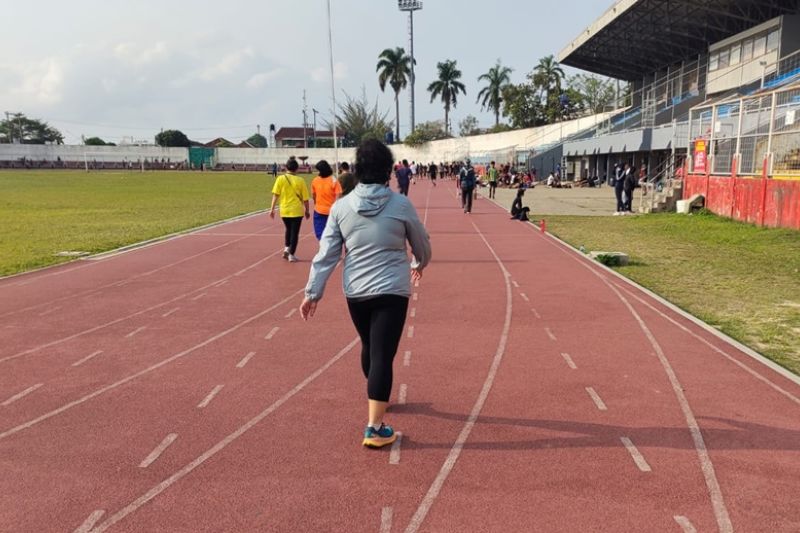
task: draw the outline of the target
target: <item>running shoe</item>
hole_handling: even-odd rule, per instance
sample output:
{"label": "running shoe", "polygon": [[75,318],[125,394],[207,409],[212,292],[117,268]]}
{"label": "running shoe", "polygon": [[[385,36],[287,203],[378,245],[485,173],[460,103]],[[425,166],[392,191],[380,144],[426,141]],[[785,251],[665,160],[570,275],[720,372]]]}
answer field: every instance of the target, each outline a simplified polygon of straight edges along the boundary
{"label": "running shoe", "polygon": [[299,262],[295,255],[291,254],[289,254],[288,257],[288,262],[293,263]]}
{"label": "running shoe", "polygon": [[370,426],[367,427],[364,434],[363,445],[370,448],[380,448],[394,443],[397,438],[396,434],[392,428],[382,423],[380,428],[376,430]]}
{"label": "running shoe", "polygon": [[282,255],[283,259],[288,260],[290,255],[291,255],[288,247],[285,247]]}

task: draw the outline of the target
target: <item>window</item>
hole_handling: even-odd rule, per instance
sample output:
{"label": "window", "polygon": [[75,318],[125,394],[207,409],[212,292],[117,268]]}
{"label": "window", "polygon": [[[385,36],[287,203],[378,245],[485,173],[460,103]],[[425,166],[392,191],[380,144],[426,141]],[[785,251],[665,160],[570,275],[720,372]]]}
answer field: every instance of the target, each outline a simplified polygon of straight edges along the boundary
{"label": "window", "polygon": [[722,69],[728,68],[730,64],[730,49],[726,49],[719,52],[719,68]]}
{"label": "window", "polygon": [[761,56],[766,53],[766,36],[761,36],[756,38],[754,42],[754,46],[753,57],[756,58]]}
{"label": "window", "polygon": [[742,44],[741,58],[742,62],[746,62],[750,61],[753,57],[753,39],[746,39]]}
{"label": "window", "polygon": [[767,52],[773,51],[778,49],[780,41],[780,30],[772,30],[767,37],[766,46]]}
{"label": "window", "polygon": [[710,56],[709,63],[709,71],[713,71],[718,69],[719,67],[719,55],[718,53],[714,53]]}
{"label": "window", "polygon": [[741,49],[742,51],[741,45],[737,43],[737,44],[733,45],[730,51],[730,66],[736,65],[740,63],[741,55]]}

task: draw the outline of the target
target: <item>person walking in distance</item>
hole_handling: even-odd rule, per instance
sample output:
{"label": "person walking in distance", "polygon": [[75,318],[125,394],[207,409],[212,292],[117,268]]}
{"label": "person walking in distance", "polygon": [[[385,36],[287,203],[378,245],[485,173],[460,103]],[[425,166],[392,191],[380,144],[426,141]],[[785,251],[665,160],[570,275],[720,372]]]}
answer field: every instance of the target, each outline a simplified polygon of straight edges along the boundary
{"label": "person walking in distance", "polygon": [[395,174],[398,184],[399,192],[403,195],[408,196],[409,188],[412,177],[412,172],[409,165],[408,161],[404,159],[401,166],[396,170]]}
{"label": "person walking in distance", "polygon": [[[364,446],[378,448],[393,443],[397,437],[392,427],[385,424],[384,417],[391,393],[393,377],[393,362],[404,328],[412,280],[419,280],[431,257],[429,237],[412,204],[405,196],[394,193],[387,186],[390,178],[393,158],[391,151],[378,140],[366,140],[359,147],[355,156],[359,183],[352,193],[334,204],[318,253],[312,262],[304,299],[300,307],[300,315],[305,321],[314,316],[328,280],[344,252],[343,285],[350,315],[361,340],[361,367],[367,380],[368,420],[362,442]],[[410,264],[405,242],[410,243],[413,259]]]}
{"label": "person walking in distance", "polygon": [[496,162],[491,160],[489,170],[488,168],[487,173],[489,188],[489,198],[494,199],[496,195],[496,190],[498,182],[499,171],[496,167]]}
{"label": "person walking in distance", "polygon": [[637,180],[634,169],[630,165],[626,164],[623,179],[623,190],[624,200],[623,213],[632,213],[632,208],[633,192],[637,184]]}
{"label": "person walking in distance", "polygon": [[342,189],[340,183],[332,177],[333,169],[327,161],[322,160],[317,163],[316,168],[319,174],[312,182],[311,186],[314,205],[313,221],[315,234],[318,240],[320,240],[326,225],[329,214],[332,206],[342,195]]}
{"label": "person walking in distance", "polygon": [[350,168],[348,162],[342,162],[340,165],[339,182],[341,186],[342,191],[341,195],[345,196],[351,192],[355,188],[356,182],[355,176],[350,172]]}
{"label": "person walking in distance", "polygon": [[437,175],[438,169],[436,164],[432,162],[429,166],[428,170],[430,178],[431,181],[434,187],[436,186]]}
{"label": "person walking in distance", "polygon": [[[624,211],[625,206],[623,200],[624,171],[620,164],[616,164],[614,171],[614,186],[616,201],[616,210],[614,214],[616,216],[621,215]],[[628,166],[626,163],[626,169]]]}
{"label": "person walking in distance", "polygon": [[279,205],[280,214],[285,226],[285,247],[283,253],[283,258],[293,263],[298,261],[295,254],[298,244],[301,225],[304,216],[307,220],[310,216],[308,189],[304,180],[295,174],[299,166],[296,159],[292,157],[286,163],[287,172],[277,177],[272,190],[273,195],[270,212],[270,218],[274,220],[276,203]]}
{"label": "person walking in distance", "polygon": [[471,213],[473,200],[473,194],[476,184],[476,179],[475,172],[470,160],[468,158],[459,173],[458,182],[461,193],[462,208],[466,214]]}

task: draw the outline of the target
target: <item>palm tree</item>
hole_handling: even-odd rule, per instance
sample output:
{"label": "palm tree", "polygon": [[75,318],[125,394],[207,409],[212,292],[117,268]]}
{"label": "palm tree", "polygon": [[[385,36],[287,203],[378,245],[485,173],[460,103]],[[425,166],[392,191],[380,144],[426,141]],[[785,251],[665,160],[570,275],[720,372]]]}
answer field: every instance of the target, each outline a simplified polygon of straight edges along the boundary
{"label": "palm tree", "polygon": [[456,108],[457,102],[457,95],[460,92],[466,95],[466,90],[464,84],[459,81],[461,77],[462,73],[456,66],[456,61],[452,60],[445,60],[447,61],[437,63],[438,75],[438,79],[429,85],[428,90],[431,94],[431,102],[440,96],[445,108],[445,132],[449,135],[449,113],[451,106]]}
{"label": "palm tree", "polygon": [[476,102],[480,102],[483,110],[487,108],[493,110],[495,114],[496,121],[495,126],[499,125],[499,118],[502,100],[502,92],[504,88],[510,84],[510,75],[513,71],[512,68],[502,66],[498,58],[497,64],[486,73],[478,77],[478,81],[487,81],[488,85],[483,88],[479,93]]}
{"label": "palm tree", "polygon": [[411,74],[411,58],[401,46],[394,49],[387,48],[379,55],[379,59],[376,70],[379,74],[379,83],[381,91],[385,91],[387,83],[391,86],[395,93],[396,117],[396,141],[399,142],[400,138],[399,127],[400,121],[399,112],[399,94],[402,89],[406,88]]}
{"label": "palm tree", "polygon": [[564,72],[560,65],[555,59],[553,55],[551,55],[540,59],[539,63],[534,70],[534,82],[541,87],[542,91],[547,94],[547,100],[549,101],[552,94],[560,95],[561,91],[561,84],[565,76]]}

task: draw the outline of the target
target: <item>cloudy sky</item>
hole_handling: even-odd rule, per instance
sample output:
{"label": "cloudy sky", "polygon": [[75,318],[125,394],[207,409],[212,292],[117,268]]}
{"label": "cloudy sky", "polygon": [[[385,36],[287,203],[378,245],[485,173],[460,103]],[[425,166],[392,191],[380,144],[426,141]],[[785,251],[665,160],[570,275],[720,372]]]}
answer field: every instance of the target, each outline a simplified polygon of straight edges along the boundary
{"label": "cloudy sky", "polygon": [[[226,2],[162,0],[40,0],[36,1],[0,0],[4,23],[0,38],[0,111],[21,112],[59,127],[69,143],[79,142],[81,134],[118,142],[124,135],[149,140],[162,128],[179,128],[198,141],[221,136],[237,142],[255,132],[256,125],[297,126],[302,124],[302,94],[307,91],[308,105],[329,118],[331,106],[325,0],[230,0]],[[440,103],[431,103],[425,87],[435,79],[437,61],[456,59],[468,91],[453,113],[453,125],[470,113],[476,116],[483,127],[493,124],[493,116],[474,102],[481,85],[475,80],[499,59],[514,70],[513,81],[521,81],[543,55],[556,54],[613,3],[609,0],[574,0],[555,2],[508,0],[425,0],[423,10],[415,15],[415,54],[417,58],[417,122],[444,118]],[[380,94],[375,73],[376,58],[385,47],[407,46],[407,15],[399,13],[395,0],[332,0],[337,91],[358,95],[364,91],[394,118],[393,93]],[[408,130],[408,94],[401,94],[401,135]]]}

